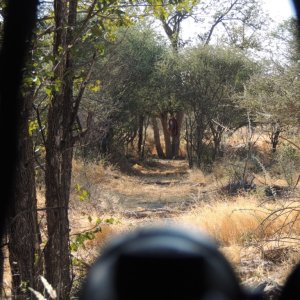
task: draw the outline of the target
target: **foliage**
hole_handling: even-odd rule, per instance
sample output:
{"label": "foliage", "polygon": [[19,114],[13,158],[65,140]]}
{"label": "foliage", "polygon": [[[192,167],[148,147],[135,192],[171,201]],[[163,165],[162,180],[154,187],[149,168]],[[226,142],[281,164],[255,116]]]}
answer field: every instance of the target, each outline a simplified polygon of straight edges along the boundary
{"label": "foliage", "polygon": [[294,175],[299,169],[300,164],[300,160],[299,151],[289,144],[283,144],[281,150],[280,148],[277,154],[276,153],[276,158],[278,163],[280,167],[280,172],[284,177],[287,183],[290,187],[294,187],[295,184]]}
{"label": "foliage", "polygon": [[286,65],[290,66],[298,62],[299,62],[300,56],[299,40],[298,23],[295,18],[291,18],[286,20],[279,24],[275,30],[271,33],[271,37],[276,40],[277,44],[276,51],[281,53],[280,54],[283,58],[281,62],[276,63],[283,67],[286,63]]}
{"label": "foliage", "polygon": [[272,34],[273,38],[277,40],[278,47],[276,50],[282,61],[274,61],[269,65],[265,65],[265,72],[258,73],[253,76],[245,86],[245,89],[237,104],[247,110],[252,116],[256,123],[263,124],[269,130],[269,134],[272,146],[272,151],[275,152],[281,135],[289,126],[298,126],[300,118],[300,103],[299,99],[300,93],[299,70],[299,45],[297,37],[297,25],[296,20],[292,19],[282,22]]}
{"label": "foliage", "polygon": [[[255,65],[248,60],[243,54],[231,49],[224,49],[209,47],[200,47],[187,51],[183,61],[182,72],[183,87],[181,97],[185,100],[187,107],[187,121],[186,136],[189,149],[190,161],[190,165],[193,164],[193,157],[196,156],[197,165],[200,166],[201,162],[211,163],[219,150],[222,134],[225,129],[233,129],[238,128],[245,124],[245,116],[242,109],[236,106],[233,100],[233,95],[237,92],[243,90],[243,85],[250,76],[255,70]],[[214,143],[214,150],[210,151],[208,146],[211,142]]]}
{"label": "foliage", "polygon": [[[110,151],[119,150],[124,151],[123,146],[129,143],[136,135],[138,129],[140,116],[153,114],[153,103],[149,86],[151,86],[151,78],[154,71],[155,65],[162,55],[164,50],[155,33],[144,26],[136,26],[129,29],[120,29],[117,33],[117,39],[114,44],[107,45],[107,54],[102,57],[97,63],[97,67],[93,73],[93,78],[98,78],[101,86],[100,90],[96,92],[87,91],[83,107],[87,110],[98,114],[94,117],[94,128],[90,135],[91,139],[84,141],[87,145],[94,146],[95,155],[103,150],[104,143],[108,143]],[[94,138],[97,131],[99,136]]]}
{"label": "foliage", "polygon": [[84,201],[91,196],[90,195],[90,194],[88,190],[87,190],[79,184],[76,184],[75,187],[75,189],[80,201]]}
{"label": "foliage", "polygon": [[240,105],[250,111],[255,117],[258,122],[267,123],[278,123],[282,126],[287,125],[294,125],[298,124],[300,117],[299,113],[300,111],[300,84],[298,76],[300,66],[296,65],[294,67],[287,69],[284,73],[278,74],[258,74],[253,76],[246,86],[243,97],[241,99]]}
{"label": "foliage", "polygon": [[[95,239],[96,234],[102,231],[101,226],[101,225],[105,224],[112,225],[116,223],[117,221],[113,218],[111,217],[106,219],[96,218],[95,220],[95,224],[93,228],[89,230],[79,233],[74,234],[71,240],[70,246],[70,250],[74,252],[77,252],[80,248],[85,249],[85,242],[88,241]],[[92,219],[89,215],[88,219],[90,223],[92,223]]]}
{"label": "foliage", "polygon": [[171,44],[173,50],[177,51],[184,42],[180,39],[181,25],[184,20],[190,17],[192,17],[197,5],[199,2],[199,0],[173,0],[168,2],[161,0],[149,0],[146,2],[150,5],[146,6],[145,13],[151,16],[153,16],[160,21],[165,32]]}

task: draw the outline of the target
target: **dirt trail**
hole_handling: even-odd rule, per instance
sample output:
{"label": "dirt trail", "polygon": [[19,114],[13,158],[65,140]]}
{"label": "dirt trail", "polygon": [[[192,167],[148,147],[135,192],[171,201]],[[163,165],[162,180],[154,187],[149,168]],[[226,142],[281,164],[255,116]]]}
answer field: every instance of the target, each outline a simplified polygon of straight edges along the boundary
{"label": "dirt trail", "polygon": [[159,160],[158,159],[142,164],[136,164],[132,167],[137,171],[137,175],[124,177],[120,176],[117,181],[111,182],[107,184],[106,188],[118,198],[117,204],[123,211],[127,211],[127,215],[134,214],[138,211],[140,217],[144,217],[147,211],[154,212],[167,212],[173,210],[182,210],[194,203],[200,190],[204,190],[206,185],[203,174],[199,171],[198,176],[196,176],[194,171],[191,178],[191,173],[185,160]]}
{"label": "dirt trail", "polygon": [[126,219],[135,219],[136,221],[147,222],[158,218],[166,220],[178,215],[187,210],[193,205],[211,196],[211,194],[204,191],[211,190],[212,186],[205,182],[209,177],[203,175],[201,171],[194,170],[190,170],[185,160],[169,160],[153,159],[142,163],[137,163],[133,165],[134,175],[126,175],[114,169],[104,169],[96,165],[86,166],[84,165],[76,166],[73,181],[74,185],[79,185],[82,190],[88,191],[89,197],[81,202],[79,198],[80,194],[74,187],[69,212],[73,232],[77,232],[91,227],[90,218],[94,219],[112,216],[123,217]]}
{"label": "dirt trail", "polygon": [[204,200],[209,200],[213,193],[207,192],[213,190],[214,186],[209,176],[204,176],[200,170],[190,170],[185,160],[166,160],[154,159],[141,163],[137,163],[133,165],[134,175],[126,175],[113,169],[109,170],[105,169],[99,171],[100,166],[95,165],[88,171],[86,166],[76,170],[77,177],[73,179],[74,183],[78,185],[89,192],[89,198],[83,201],[79,201],[79,195],[74,188],[69,213],[72,225],[73,231],[80,231],[84,228],[90,228],[90,216],[93,220],[99,217],[108,216],[116,216],[143,221],[151,220],[163,218],[165,220],[179,215],[188,210],[194,205]]}

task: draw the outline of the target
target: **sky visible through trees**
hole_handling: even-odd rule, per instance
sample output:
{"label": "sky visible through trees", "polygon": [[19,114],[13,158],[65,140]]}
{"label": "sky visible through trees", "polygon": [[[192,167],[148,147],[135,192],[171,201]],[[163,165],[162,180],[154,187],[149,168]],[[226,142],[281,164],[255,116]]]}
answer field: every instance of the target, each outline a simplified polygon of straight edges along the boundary
{"label": "sky visible through trees", "polygon": [[[293,16],[295,17],[296,15],[295,10],[293,4],[290,0],[263,0],[263,7],[264,9],[276,23],[278,23],[289,18]],[[200,26],[196,23],[195,23],[193,19],[189,18],[183,22],[182,35],[183,36],[185,40],[193,40],[201,30],[201,26]]]}

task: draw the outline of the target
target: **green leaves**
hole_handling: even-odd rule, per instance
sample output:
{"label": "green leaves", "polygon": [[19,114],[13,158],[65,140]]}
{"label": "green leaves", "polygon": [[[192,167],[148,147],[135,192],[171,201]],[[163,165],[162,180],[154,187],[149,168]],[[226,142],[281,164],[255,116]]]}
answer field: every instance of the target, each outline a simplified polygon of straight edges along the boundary
{"label": "green leaves", "polygon": [[89,231],[84,233],[80,233],[76,235],[74,240],[70,243],[70,250],[76,252],[77,252],[79,248],[87,249],[85,247],[85,242],[89,240],[93,240],[95,237],[95,233],[101,231],[101,228],[98,229],[93,231]]}
{"label": "green leaves", "polygon": [[114,224],[115,223],[115,219],[111,217],[111,218],[106,219],[105,222],[108,224]]}
{"label": "green leaves", "polygon": [[[85,242],[90,241],[94,239],[97,233],[102,232],[101,225],[101,224],[105,224],[112,225],[117,223],[119,222],[115,219],[111,217],[104,220],[98,217],[95,220],[95,228],[92,229],[84,232],[75,234],[71,239],[70,248],[71,251],[76,252],[81,248],[85,250],[86,249],[85,244]],[[88,220],[91,224],[93,220],[91,216],[88,216]]]}
{"label": "green leaves", "polygon": [[34,121],[30,121],[29,124],[28,129],[30,137],[31,135],[32,137],[33,132],[39,128],[38,121],[36,120],[32,120]]}
{"label": "green leaves", "polygon": [[101,87],[100,82],[101,84],[100,80],[95,80],[94,82],[87,85],[88,90],[90,90],[90,91],[95,93],[100,91]]}
{"label": "green leaves", "polygon": [[90,198],[90,192],[82,187],[80,184],[76,184],[75,187],[75,189],[79,198],[80,201],[84,201]]}

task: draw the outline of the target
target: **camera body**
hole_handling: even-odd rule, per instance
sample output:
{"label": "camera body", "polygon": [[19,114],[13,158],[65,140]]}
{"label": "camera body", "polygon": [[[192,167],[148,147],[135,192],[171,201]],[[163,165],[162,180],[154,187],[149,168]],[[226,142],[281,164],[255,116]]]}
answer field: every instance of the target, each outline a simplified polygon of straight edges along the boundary
{"label": "camera body", "polygon": [[[262,291],[248,290],[242,288],[231,266],[218,249],[217,244],[208,237],[198,232],[184,230],[173,226],[167,227],[151,227],[139,229],[114,240],[97,260],[91,269],[85,281],[80,298],[82,300],[175,300],[179,299],[194,300],[229,300],[252,299],[266,299]],[[300,269],[298,268],[292,274],[282,292],[279,300],[300,299],[299,285],[300,281]],[[298,291],[298,297],[292,297]]]}

